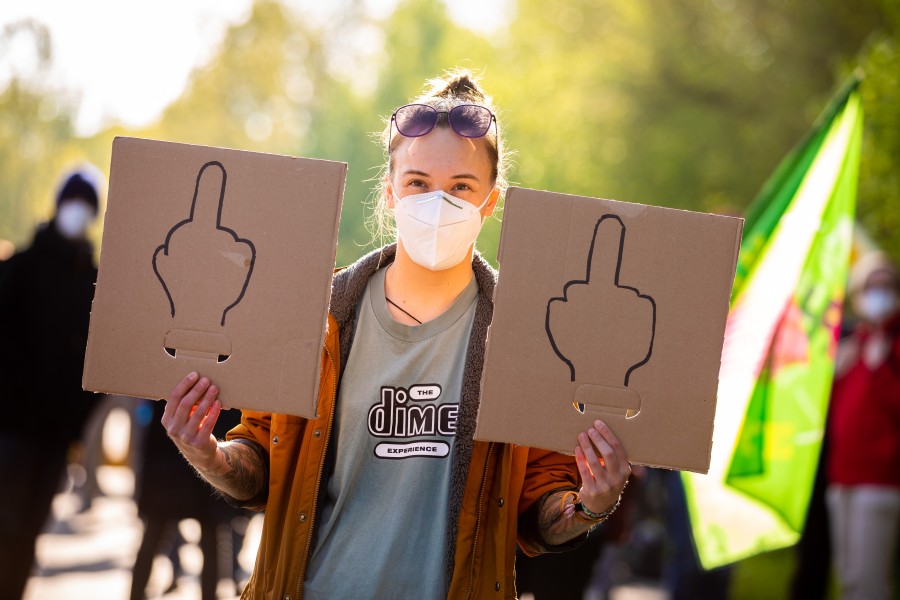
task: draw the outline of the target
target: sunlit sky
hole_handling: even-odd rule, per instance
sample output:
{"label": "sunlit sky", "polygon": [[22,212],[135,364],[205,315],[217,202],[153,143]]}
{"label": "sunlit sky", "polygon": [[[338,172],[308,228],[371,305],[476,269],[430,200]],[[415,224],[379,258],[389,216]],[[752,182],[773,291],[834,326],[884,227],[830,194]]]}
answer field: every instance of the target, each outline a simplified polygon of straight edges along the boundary
{"label": "sunlit sky", "polygon": [[[79,134],[88,135],[110,122],[117,121],[134,127],[153,122],[165,107],[183,92],[192,69],[203,64],[213,56],[229,25],[242,21],[248,14],[253,0],[156,0],[152,3],[109,0],[28,0],[0,2],[0,31],[27,18],[35,20],[49,28],[52,42],[52,62],[48,71],[39,70],[32,36],[14,35],[4,43],[0,36],[0,90],[14,74],[38,82],[42,87],[77,94],[79,109],[76,124]],[[507,16],[511,0],[454,0],[448,4],[453,19],[475,29],[489,31]],[[327,3],[305,0],[289,0],[290,4],[314,18],[327,18]],[[388,13],[398,0],[366,0],[374,15]]]}

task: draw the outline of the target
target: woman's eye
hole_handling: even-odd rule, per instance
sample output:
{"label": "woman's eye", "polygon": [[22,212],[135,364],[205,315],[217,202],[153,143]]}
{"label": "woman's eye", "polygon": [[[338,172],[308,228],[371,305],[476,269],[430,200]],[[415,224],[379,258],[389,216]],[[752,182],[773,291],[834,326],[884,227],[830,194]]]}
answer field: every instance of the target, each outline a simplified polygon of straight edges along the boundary
{"label": "woman's eye", "polygon": [[462,183],[457,183],[453,188],[454,190],[465,191],[469,191],[472,189],[468,184]]}
{"label": "woman's eye", "polygon": [[408,181],[407,186],[414,187],[421,187],[426,186],[424,182],[420,180],[413,180],[409,182]]}

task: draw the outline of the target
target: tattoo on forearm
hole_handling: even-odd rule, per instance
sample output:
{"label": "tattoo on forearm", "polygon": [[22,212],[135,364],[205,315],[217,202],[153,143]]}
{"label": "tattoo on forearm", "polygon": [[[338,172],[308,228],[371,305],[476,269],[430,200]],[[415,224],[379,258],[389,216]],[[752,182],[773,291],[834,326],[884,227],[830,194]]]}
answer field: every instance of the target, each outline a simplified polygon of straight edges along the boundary
{"label": "tattoo on forearm", "polygon": [[563,516],[564,505],[567,497],[575,494],[569,493],[558,493],[547,497],[541,508],[539,519],[539,529],[543,534],[548,531],[559,522]]}
{"label": "tattoo on forearm", "polygon": [[234,498],[240,500],[246,500],[255,497],[266,483],[266,468],[257,452],[248,445],[237,442],[229,442],[220,446],[229,469],[223,473],[203,473],[204,477],[213,485]]}
{"label": "tattoo on forearm", "polygon": [[547,497],[539,513],[538,529],[544,542],[549,545],[558,545],[563,544],[583,534],[589,530],[591,525],[577,518],[565,518],[565,504],[574,501],[575,493],[570,491],[556,493]]}

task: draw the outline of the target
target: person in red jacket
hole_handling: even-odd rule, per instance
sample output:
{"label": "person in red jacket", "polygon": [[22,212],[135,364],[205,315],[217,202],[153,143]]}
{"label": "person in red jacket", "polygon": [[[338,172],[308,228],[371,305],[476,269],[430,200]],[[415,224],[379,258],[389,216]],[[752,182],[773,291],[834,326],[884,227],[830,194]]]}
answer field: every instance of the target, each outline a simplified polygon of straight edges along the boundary
{"label": "person in red jacket", "polygon": [[849,289],[853,308],[860,319],[852,334],[840,343],[836,360],[836,374],[829,419],[829,444],[827,504],[829,512],[834,561],[841,587],[841,598],[874,600],[891,598],[893,554],[895,550],[900,522],[900,274],[895,266],[882,254],[871,254],[862,258],[851,273]]}

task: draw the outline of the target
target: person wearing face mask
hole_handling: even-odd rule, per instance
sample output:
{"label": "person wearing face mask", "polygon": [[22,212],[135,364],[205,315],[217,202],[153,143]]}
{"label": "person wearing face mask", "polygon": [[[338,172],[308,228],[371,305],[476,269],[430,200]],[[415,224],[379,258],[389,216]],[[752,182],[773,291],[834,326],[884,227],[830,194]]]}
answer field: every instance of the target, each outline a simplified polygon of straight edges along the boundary
{"label": "person wearing face mask", "polygon": [[308,420],[282,415],[244,411],[241,424],[221,443],[209,434],[221,408],[217,386],[201,374],[191,372],[170,394],[162,421],[175,444],[200,473],[225,496],[243,506],[266,510],[256,567],[242,599],[388,598],[392,599],[515,598],[514,563],[517,543],[530,555],[574,548],[615,510],[631,471],[623,446],[601,420],[571,441],[575,457],[515,445],[474,441],[481,372],[497,274],[473,248],[484,219],[491,215],[501,195],[505,162],[500,130],[489,99],[468,72],[457,72],[433,81],[428,92],[392,113],[382,137],[387,157],[376,220],[385,217],[396,224],[396,242],[375,250],[335,275],[322,366],[317,418]]}
{"label": "person wearing face mask", "polygon": [[0,496],[0,576],[9,599],[21,597],[32,568],[36,539],[50,513],[51,502],[65,472],[67,451],[78,438],[99,397],[82,390],[81,379],[96,272],[92,247],[84,235],[98,213],[100,180],[97,169],[86,166],[62,178],[57,191],[55,216],[38,229],[31,246],[11,257],[0,274],[0,403],[3,413],[0,423],[0,477],[5,491]]}
{"label": "person wearing face mask", "polygon": [[853,310],[860,318],[851,335],[841,341],[836,358],[836,372],[829,416],[828,486],[826,494],[834,564],[840,585],[842,599],[887,599],[892,597],[893,568],[900,522],[900,275],[895,265],[882,254],[875,253],[862,257],[851,273],[849,288]]}

